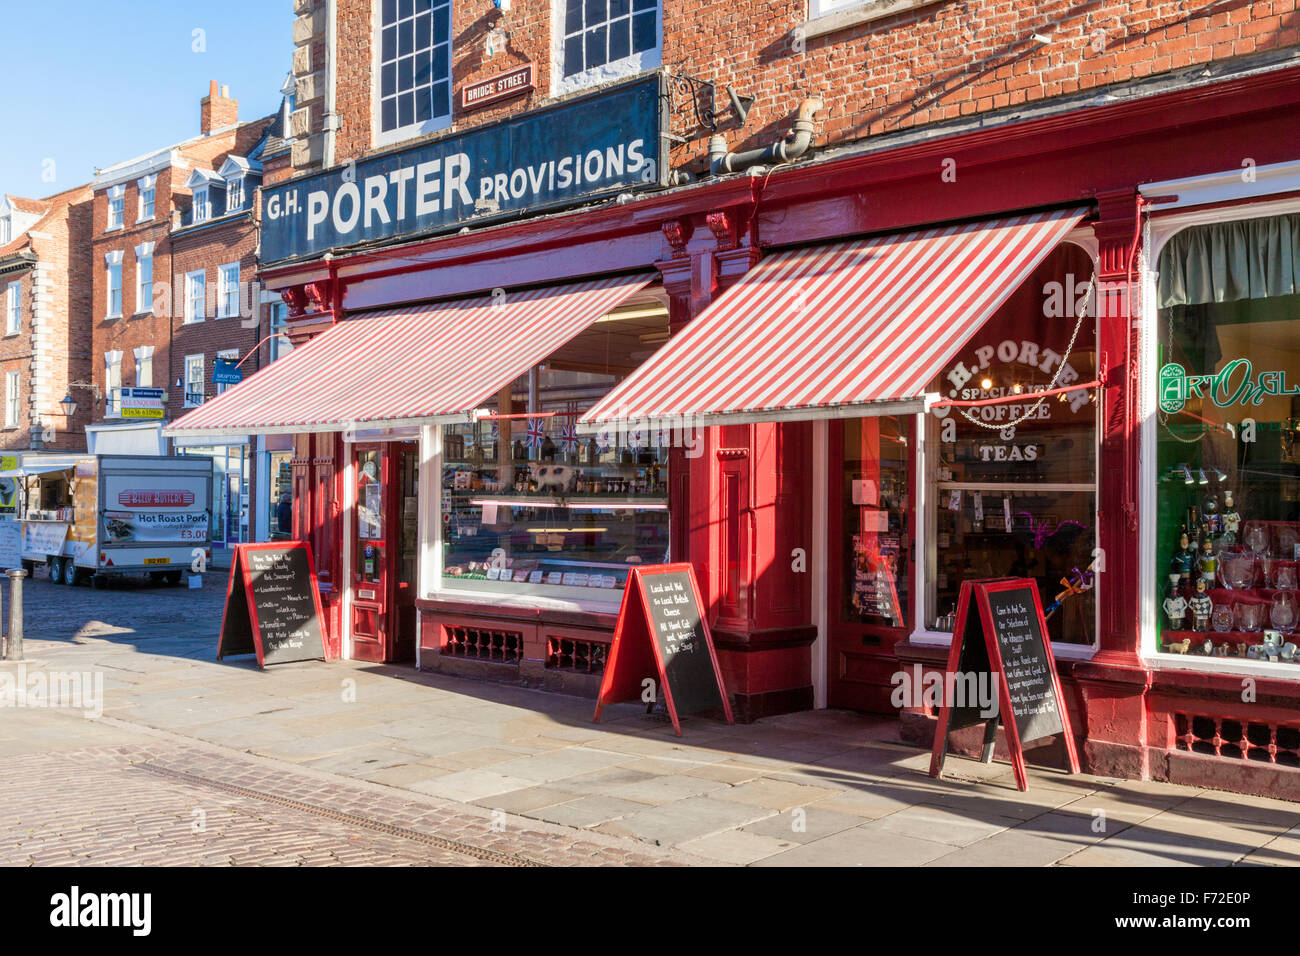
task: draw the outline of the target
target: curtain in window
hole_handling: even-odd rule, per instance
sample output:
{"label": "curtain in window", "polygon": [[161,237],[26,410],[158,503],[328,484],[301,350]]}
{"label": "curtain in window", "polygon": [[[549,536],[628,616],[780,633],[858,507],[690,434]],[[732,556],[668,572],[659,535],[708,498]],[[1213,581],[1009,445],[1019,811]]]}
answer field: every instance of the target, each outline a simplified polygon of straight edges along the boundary
{"label": "curtain in window", "polygon": [[1174,235],[1161,254],[1158,287],[1158,308],[1213,303],[1300,293],[1300,215],[1284,215],[1191,227]]}

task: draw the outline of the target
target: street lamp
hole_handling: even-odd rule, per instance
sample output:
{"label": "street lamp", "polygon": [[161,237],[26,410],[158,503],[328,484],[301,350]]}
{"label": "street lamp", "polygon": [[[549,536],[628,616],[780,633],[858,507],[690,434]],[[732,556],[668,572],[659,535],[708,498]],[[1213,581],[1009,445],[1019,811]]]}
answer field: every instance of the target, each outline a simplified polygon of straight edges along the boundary
{"label": "street lamp", "polygon": [[70,418],[74,415],[77,408],[77,403],[73,397],[72,390],[76,388],[88,389],[93,391],[96,403],[98,403],[100,396],[98,385],[92,382],[73,382],[69,384],[68,391],[64,398],[59,402],[65,415]]}

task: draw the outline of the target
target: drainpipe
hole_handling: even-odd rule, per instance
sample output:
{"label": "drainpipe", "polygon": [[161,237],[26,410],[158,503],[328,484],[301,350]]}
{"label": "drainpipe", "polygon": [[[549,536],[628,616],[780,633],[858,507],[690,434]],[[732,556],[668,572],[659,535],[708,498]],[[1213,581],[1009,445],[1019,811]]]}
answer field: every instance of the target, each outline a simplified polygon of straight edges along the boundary
{"label": "drainpipe", "polygon": [[324,113],[323,167],[328,168],[333,166],[335,153],[335,139],[338,120],[335,110],[336,89],[337,31],[337,0],[327,0],[326,9],[327,20],[325,41],[326,51],[326,83]]}
{"label": "drainpipe", "polygon": [[714,175],[741,171],[755,165],[772,165],[792,162],[806,153],[812,143],[813,129],[813,115],[824,107],[821,98],[810,97],[801,101],[791,133],[787,137],[779,139],[767,146],[739,153],[728,152],[724,136],[717,133],[710,137],[709,144],[710,172]]}

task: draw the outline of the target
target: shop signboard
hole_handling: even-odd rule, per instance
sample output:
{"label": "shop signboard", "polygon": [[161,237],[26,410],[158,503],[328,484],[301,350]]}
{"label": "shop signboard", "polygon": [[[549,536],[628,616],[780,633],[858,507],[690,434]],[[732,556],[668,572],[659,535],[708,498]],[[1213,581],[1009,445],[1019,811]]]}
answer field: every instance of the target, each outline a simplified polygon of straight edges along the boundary
{"label": "shop signboard", "polygon": [[120,413],[122,418],[155,419],[161,420],[164,416],[165,391],[159,388],[124,387],[120,390]]}
{"label": "shop signboard", "polygon": [[401,150],[390,152],[267,188],[263,193],[262,264],[318,255],[329,250],[361,243],[412,237],[568,206],[602,196],[664,185],[666,117],[661,73]]}
{"label": "shop signboard", "polygon": [[[941,774],[951,731],[983,723],[985,731],[982,760],[991,762],[999,721],[1003,724],[1019,790],[1028,790],[1023,751],[1024,743],[1058,734],[1063,737],[1071,774],[1080,772],[1073,735],[1060,686],[1037,583],[1028,577],[963,581],[944,682],[944,697],[938,720],[930,770],[932,777]],[[981,694],[971,690],[996,685],[996,710],[988,710]]]}
{"label": "shop signboard", "polygon": [[[7,515],[12,516],[16,514],[18,483],[17,477],[0,477],[0,518]],[[0,471],[13,471],[19,467],[19,456],[12,454],[0,455]]]}
{"label": "shop signboard", "polygon": [[218,661],[227,656],[254,653],[259,666],[297,661],[327,660],[322,624],[323,616],[310,543],[296,541],[237,545],[234,550],[217,651]]}
{"label": "shop signboard", "polygon": [[681,736],[679,715],[721,710],[729,724],[734,722],[692,565],[687,563],[635,567],[629,572],[594,718],[598,722],[605,705],[622,701],[642,700],[653,706],[661,690],[677,736]]}
{"label": "shop signboard", "polygon": [[22,549],[24,554],[41,555],[61,555],[68,534],[69,524],[64,522],[55,522],[30,520],[23,522],[23,540]]}
{"label": "shop signboard", "polygon": [[214,362],[212,380],[215,385],[232,385],[239,384],[242,380],[242,370],[234,359],[216,358]]}
{"label": "shop signboard", "polygon": [[13,517],[0,517],[0,572],[10,569],[19,567],[21,562],[21,532],[20,523]]}

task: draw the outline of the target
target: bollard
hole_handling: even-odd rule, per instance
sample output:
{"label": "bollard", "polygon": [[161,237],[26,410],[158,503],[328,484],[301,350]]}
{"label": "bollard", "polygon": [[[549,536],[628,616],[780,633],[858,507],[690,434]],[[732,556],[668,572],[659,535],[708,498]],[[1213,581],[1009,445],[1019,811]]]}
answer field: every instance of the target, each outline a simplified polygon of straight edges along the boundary
{"label": "bollard", "polygon": [[18,661],[23,660],[23,626],[22,603],[22,579],[27,576],[27,572],[21,568],[13,568],[6,572],[11,581],[10,596],[9,628],[7,645],[8,659]]}

